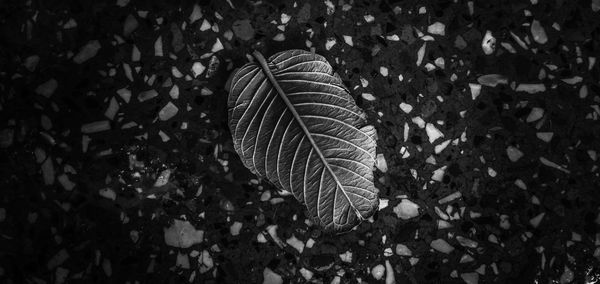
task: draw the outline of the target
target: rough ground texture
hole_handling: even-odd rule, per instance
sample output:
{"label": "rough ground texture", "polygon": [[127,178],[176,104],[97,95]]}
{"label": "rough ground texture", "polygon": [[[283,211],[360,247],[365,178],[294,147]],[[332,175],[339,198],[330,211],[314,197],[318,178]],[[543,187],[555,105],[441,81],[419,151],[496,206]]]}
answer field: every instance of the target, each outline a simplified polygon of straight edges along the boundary
{"label": "rough ground texture", "polygon": [[[600,1],[351,1],[116,1],[0,1],[0,283],[394,283],[595,283],[599,278],[600,237],[599,232],[600,68],[596,58],[600,50]],[[379,166],[375,172],[381,200],[379,213],[346,235],[326,236],[306,220],[305,208],[289,196],[282,196],[266,181],[257,180],[243,166],[233,150],[227,124],[225,83],[232,70],[248,61],[253,49],[268,55],[290,48],[312,49],[328,58],[379,132]]]}

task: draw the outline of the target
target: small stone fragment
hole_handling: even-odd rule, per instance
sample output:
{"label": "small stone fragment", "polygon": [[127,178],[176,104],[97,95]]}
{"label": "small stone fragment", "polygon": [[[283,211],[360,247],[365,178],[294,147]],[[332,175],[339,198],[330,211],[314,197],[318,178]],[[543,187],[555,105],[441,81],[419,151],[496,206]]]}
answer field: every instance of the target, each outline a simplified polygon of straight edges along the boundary
{"label": "small stone fragment", "polygon": [[397,244],[396,247],[395,252],[397,255],[404,256],[412,256],[412,252],[406,245],[402,244]]}
{"label": "small stone fragment", "polygon": [[399,106],[401,110],[407,114],[411,112],[413,109],[413,107],[409,104],[407,104],[403,102],[402,104],[401,102]]}
{"label": "small stone fragment", "polygon": [[344,35],[343,36],[345,43],[349,45],[349,46],[353,46],[353,38],[352,36]]}
{"label": "small stone fragment", "polygon": [[508,156],[510,160],[510,161],[515,162],[519,160],[524,154],[517,148],[513,146],[509,146],[506,150]]}
{"label": "small stone fragment", "polygon": [[119,105],[115,97],[112,97],[106,110],[104,114],[109,120],[114,120],[114,118],[119,109]]}
{"label": "small stone fragment", "polygon": [[149,100],[157,96],[158,96],[158,92],[156,90],[152,89],[140,93],[137,98],[138,98],[139,101],[142,102]]}
{"label": "small stone fragment", "polygon": [[496,47],[496,38],[492,35],[491,31],[487,30],[484,36],[482,41],[481,46],[483,50],[486,55],[490,55],[495,51]]}
{"label": "small stone fragment", "polygon": [[431,242],[430,245],[432,248],[440,252],[447,254],[451,253],[454,249],[454,247],[449,244],[443,239],[436,239]]}
{"label": "small stone fragment", "polygon": [[380,280],[383,276],[385,272],[385,267],[381,264],[379,264],[371,269],[371,273],[374,279],[375,278],[376,280]]}
{"label": "small stone fragment", "polygon": [[491,87],[495,87],[499,84],[508,84],[508,80],[505,76],[498,74],[486,74],[488,75],[483,75],[477,78],[478,83],[482,85]]}
{"label": "small stone fragment", "polygon": [[195,4],[193,8],[192,12],[189,17],[189,20],[190,24],[191,24],[198,20],[202,18],[203,14],[202,13],[201,7],[197,4]]}
{"label": "small stone fragment", "polygon": [[527,121],[528,123],[536,121],[542,118],[544,114],[544,110],[543,109],[538,107],[534,107],[531,111],[526,119],[526,123]]}
{"label": "small stone fragment", "polygon": [[363,99],[367,100],[368,101],[373,101],[377,99],[371,94],[369,93],[362,93],[361,95]]}
{"label": "small stone fragment", "polygon": [[302,275],[304,279],[308,281],[311,280],[314,275],[315,274],[311,271],[303,267],[300,270],[300,274]]}
{"label": "small stone fragment", "polygon": [[425,53],[427,43],[425,41],[422,46],[421,46],[417,52],[417,58],[416,65],[419,66],[420,66],[423,61],[423,60]]}
{"label": "small stone fragment", "polygon": [[154,55],[158,57],[162,57],[164,55],[163,50],[162,36],[159,36],[155,42],[154,45]]}
{"label": "small stone fragment", "polygon": [[388,171],[388,168],[386,160],[384,155],[380,153],[381,154],[377,154],[376,159],[376,166],[380,171],[384,173]]}
{"label": "small stone fragment", "polygon": [[194,226],[190,222],[181,220],[175,219],[170,227],[164,229],[164,233],[165,243],[170,246],[182,248],[188,248],[194,245],[202,242],[204,237],[204,231],[200,230],[196,230]]}
{"label": "small stone fragment", "polygon": [[268,267],[266,267],[263,272],[263,284],[282,284],[283,282],[283,278],[278,274],[274,272]]}
{"label": "small stone fragment", "polygon": [[519,84],[515,90],[517,91],[521,91],[526,92],[531,94],[535,93],[542,92],[546,91],[546,88],[544,84],[539,83],[537,84]]}
{"label": "small stone fragment", "polygon": [[429,140],[429,143],[433,143],[433,142],[441,137],[444,137],[444,134],[439,130],[431,123],[427,123],[425,127],[426,132]]}
{"label": "small stone fragment", "polygon": [[330,50],[336,43],[336,39],[332,37],[328,38],[327,39],[325,45],[326,50]]}
{"label": "small stone fragment", "polygon": [[535,41],[540,44],[545,44],[548,40],[548,38],[544,28],[542,27],[541,23],[537,20],[533,20],[531,26],[531,33],[533,37],[534,41]]}
{"label": "small stone fragment", "polygon": [[531,225],[535,228],[537,228],[541,222],[545,215],[545,213],[543,212],[537,215],[529,221]]}
{"label": "small stone fragment", "polygon": [[36,93],[45,97],[48,98],[54,93],[58,86],[58,82],[54,79],[51,79],[38,86],[35,90]]}
{"label": "small stone fragment", "polygon": [[195,62],[192,66],[192,70],[194,77],[195,78],[202,74],[205,71],[206,67],[200,62]]}
{"label": "small stone fragment", "polygon": [[108,130],[110,129],[110,123],[107,119],[102,121],[98,121],[90,123],[85,124],[81,126],[81,132],[85,134],[95,133]]}
{"label": "small stone fragment", "polygon": [[404,220],[409,220],[407,219],[413,218],[419,215],[419,205],[418,205],[411,201],[407,199],[402,199],[402,200],[397,206],[393,208],[394,213],[396,214],[398,218],[400,218]]}
{"label": "small stone fragment", "polygon": [[480,95],[481,89],[482,86],[479,84],[469,83],[469,87],[471,92],[472,98],[474,100]]}
{"label": "small stone fragment", "polygon": [[35,71],[40,60],[40,57],[37,55],[34,55],[30,56],[25,59],[23,64],[26,69],[31,72]]}
{"label": "small stone fragment", "polygon": [[128,15],[125,21],[123,29],[123,35],[126,37],[128,37],[131,33],[137,29],[139,24],[135,16],[131,14],[129,15]]}
{"label": "small stone fragment", "polygon": [[444,36],[445,34],[445,26],[443,23],[439,22],[436,22],[427,27],[429,28],[427,29],[428,33],[438,35]]}
{"label": "small stone fragment", "polygon": [[172,102],[168,102],[160,111],[159,114],[159,118],[161,121],[165,121],[168,120],[177,114],[178,110],[177,106],[175,106]]}
{"label": "small stone fragment", "polygon": [[471,272],[469,273],[463,273],[460,275],[463,280],[467,284],[478,284],[479,278],[479,274],[475,272]]}
{"label": "small stone fragment", "polygon": [[291,236],[293,237],[288,238],[286,241],[287,244],[294,248],[301,254],[303,252],[305,245],[302,241],[298,239],[293,235]]}
{"label": "small stone fragment", "polygon": [[214,53],[215,53],[224,49],[224,48],[219,38],[217,38],[211,49],[211,52]]}
{"label": "small stone fragment", "polygon": [[236,236],[239,235],[241,229],[243,225],[244,224],[238,221],[235,221],[230,227],[230,233],[232,236]]}
{"label": "small stone fragment", "polygon": [[101,47],[100,42],[97,40],[91,40],[93,41],[89,41],[86,45],[81,48],[77,55],[74,56],[73,61],[78,64],[80,64],[96,56]]}
{"label": "small stone fragment", "polygon": [[232,23],[232,29],[235,35],[242,40],[247,41],[253,38],[254,38],[255,31],[250,21],[251,20],[244,19],[246,20],[238,20]]}

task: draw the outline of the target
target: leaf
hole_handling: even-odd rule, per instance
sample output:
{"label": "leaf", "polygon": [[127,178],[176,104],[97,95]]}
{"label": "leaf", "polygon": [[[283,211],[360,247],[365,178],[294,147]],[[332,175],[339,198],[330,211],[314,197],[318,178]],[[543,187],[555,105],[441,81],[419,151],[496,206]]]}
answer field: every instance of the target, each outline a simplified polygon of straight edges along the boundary
{"label": "leaf", "polygon": [[378,192],[373,183],[373,168],[375,163],[376,135],[374,127],[367,124],[365,113],[358,107],[339,77],[335,76],[332,67],[322,56],[301,50],[289,50],[272,55],[267,62],[258,51],[253,54],[259,63],[252,62],[243,66],[232,77],[228,102],[229,125],[233,138],[234,146],[244,165],[259,177],[266,178],[281,190],[291,192],[297,200],[306,205],[311,219],[326,231],[341,232],[350,230],[363,220],[370,217],[378,207]]}

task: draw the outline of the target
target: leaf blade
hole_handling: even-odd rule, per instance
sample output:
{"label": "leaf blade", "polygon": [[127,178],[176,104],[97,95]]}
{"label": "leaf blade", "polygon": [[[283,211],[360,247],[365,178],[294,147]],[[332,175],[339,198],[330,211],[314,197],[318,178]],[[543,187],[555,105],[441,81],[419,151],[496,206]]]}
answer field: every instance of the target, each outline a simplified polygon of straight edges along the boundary
{"label": "leaf blade", "polygon": [[265,177],[280,189],[292,192],[295,198],[306,205],[312,219],[329,231],[341,232],[348,230],[374,213],[378,204],[377,191],[373,183],[373,169],[375,160],[376,135],[373,127],[366,124],[366,115],[355,103],[352,97],[339,78],[333,75],[333,69],[322,56],[299,50],[290,50],[271,56],[268,61],[259,53],[253,54],[259,63],[250,63],[240,69],[233,77],[228,101],[229,115],[235,149],[245,166],[260,177]]}

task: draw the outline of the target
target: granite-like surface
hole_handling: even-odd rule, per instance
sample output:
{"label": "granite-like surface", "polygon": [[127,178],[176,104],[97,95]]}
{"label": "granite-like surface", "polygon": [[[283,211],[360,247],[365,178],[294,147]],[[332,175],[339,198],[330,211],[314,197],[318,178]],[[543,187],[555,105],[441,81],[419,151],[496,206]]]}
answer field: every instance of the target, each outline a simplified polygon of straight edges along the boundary
{"label": "granite-like surface", "polygon": [[[600,147],[600,68],[596,62],[600,47],[600,1],[360,1],[356,0],[294,1],[0,1],[0,157],[0,283],[356,283],[595,283],[600,280],[600,186],[598,154]],[[326,236],[306,220],[305,209],[290,196],[281,196],[267,181],[259,181],[243,167],[233,148],[227,124],[225,83],[231,71],[247,62],[253,49],[268,55],[290,48],[313,50],[329,59],[379,133],[379,167],[375,172],[382,206],[375,216],[346,235]]]}

